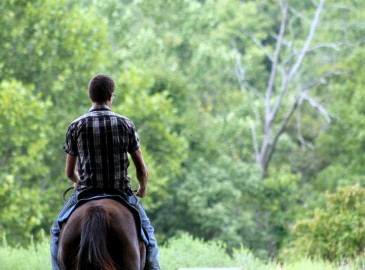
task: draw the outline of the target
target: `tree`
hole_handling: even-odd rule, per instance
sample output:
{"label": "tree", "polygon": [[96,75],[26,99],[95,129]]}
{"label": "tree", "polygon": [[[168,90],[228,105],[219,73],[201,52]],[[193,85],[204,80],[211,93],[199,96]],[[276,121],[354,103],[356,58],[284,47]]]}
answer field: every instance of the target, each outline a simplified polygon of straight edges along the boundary
{"label": "tree", "polygon": [[50,131],[50,123],[47,117],[47,111],[52,105],[50,100],[43,100],[41,93],[35,93],[33,86],[24,86],[21,82],[14,80],[9,81],[0,81],[0,154],[1,152],[0,164],[1,168],[0,177],[6,176],[10,176],[24,187],[28,187],[35,186],[35,182],[40,186],[45,186],[42,180],[49,172],[49,168],[45,167],[47,149],[49,148],[50,142],[47,136]]}
{"label": "tree", "polygon": [[[273,54],[269,48],[260,41],[255,38],[253,40],[265,53],[270,62],[270,71],[265,91],[261,91],[248,83],[244,69],[239,58],[237,60],[237,76],[242,87],[252,91],[257,97],[262,105],[263,113],[257,116],[258,120],[261,125],[260,134],[257,133],[255,124],[251,125],[254,149],[255,149],[256,162],[262,167],[262,173],[264,178],[268,176],[268,172],[272,157],[278,145],[279,140],[288,126],[295,112],[300,113],[299,109],[305,100],[318,110],[328,123],[331,120],[323,106],[311,96],[309,91],[321,84],[327,84],[327,78],[335,73],[329,70],[325,72],[319,77],[314,79],[307,76],[303,76],[301,70],[305,59],[310,51],[315,49],[316,46],[310,47],[312,42],[320,21],[320,16],[324,5],[324,1],[320,0],[317,6],[312,20],[311,20],[307,35],[302,43],[297,41],[297,35],[293,31],[293,23],[301,14],[296,12],[294,8],[289,4],[289,1],[280,1],[281,16],[279,31],[275,38],[275,48]],[[301,133],[300,114],[297,122],[298,140],[303,145],[305,142]],[[326,46],[319,43],[316,47]],[[296,48],[300,45],[300,49]]]}
{"label": "tree", "polygon": [[[161,81],[156,78],[156,74],[150,73],[144,69],[130,66],[129,70],[122,73],[117,77],[117,93],[120,92],[122,101],[119,103],[117,98],[113,104],[114,111],[127,116],[135,122],[142,142],[142,148],[150,174],[149,196],[147,198],[146,208],[153,213],[159,214],[159,209],[164,202],[169,196],[169,185],[171,180],[177,177],[181,174],[180,168],[181,164],[187,155],[187,140],[175,131],[179,121],[178,111],[174,106],[173,99],[169,94],[169,87],[166,81],[160,86]],[[175,90],[179,85],[172,82]],[[133,174],[132,168],[129,172]]]}
{"label": "tree", "polygon": [[[38,98],[45,102],[49,100],[53,104],[52,108],[48,107],[47,123],[52,123],[50,128],[42,135],[51,142],[47,151],[42,151],[42,155],[47,156],[42,167],[49,169],[50,186],[54,187],[56,181],[63,178],[64,155],[59,150],[63,144],[65,130],[70,121],[78,114],[84,106],[88,106],[87,95],[85,88],[90,77],[99,70],[104,70],[104,60],[109,48],[106,36],[105,23],[95,18],[92,10],[85,12],[67,4],[66,0],[58,1],[51,0],[41,1],[12,1],[6,0],[1,2],[3,14],[0,19],[0,24],[3,30],[0,34],[1,41],[0,48],[0,75],[8,81],[13,79],[30,88],[36,93]],[[42,181],[44,186],[46,181]]]}
{"label": "tree", "polygon": [[[245,192],[248,190],[256,190],[259,183],[257,175],[257,169],[239,161],[233,162],[229,156],[225,155],[220,155],[207,161],[202,157],[185,164],[188,171],[171,181],[171,185],[175,187],[172,191],[172,197],[161,210],[160,214],[156,220],[158,227],[164,231],[167,237],[176,236],[176,232],[184,231],[190,234],[206,240],[219,239],[228,244],[229,249],[235,246],[238,247],[241,243],[252,244],[255,224],[254,218],[252,213],[245,203],[250,202],[250,196]],[[246,180],[244,185],[240,182],[243,176]]]}
{"label": "tree", "polygon": [[[0,212],[2,229],[7,235],[8,241],[29,244],[29,238],[42,228],[47,231],[56,214],[57,209],[62,205],[62,188],[68,184],[64,174],[64,156],[62,149],[65,131],[69,123],[79,112],[83,105],[88,106],[85,86],[92,75],[106,66],[104,55],[107,55],[108,45],[104,30],[105,24],[94,17],[92,11],[85,12],[67,5],[67,1],[36,1],[6,0],[1,2],[2,15],[0,19],[1,28],[0,37],[2,41],[0,45],[0,128],[0,161],[1,165],[0,180],[2,184],[11,178],[13,190],[9,192],[1,185],[1,192],[5,191],[11,204],[2,206]],[[23,236],[24,242],[20,241]]]}
{"label": "tree", "polygon": [[48,196],[44,194],[47,187],[46,179],[50,172],[50,168],[46,166],[51,143],[48,136],[51,128],[51,124],[47,113],[53,105],[50,99],[44,99],[41,93],[36,93],[32,85],[24,85],[20,82],[15,80],[2,80],[0,84],[0,151],[1,155],[0,162],[1,171],[0,176],[0,229],[4,234],[9,244],[14,245],[28,245],[32,237],[38,240],[42,229],[48,230],[50,222],[46,220],[50,211]]}
{"label": "tree", "polygon": [[363,86],[365,82],[363,77],[358,75],[365,71],[362,63],[364,60],[364,50],[360,48],[352,48],[352,52],[348,54],[346,58],[338,64],[338,68],[344,70],[345,74],[333,81],[330,88],[331,92],[330,104],[328,109],[333,118],[332,124],[317,138],[316,143],[320,146],[315,152],[318,163],[324,164],[317,169],[316,179],[314,183],[317,189],[323,191],[335,191],[337,187],[341,186],[352,185],[359,181],[363,186],[365,183],[365,171],[363,166],[365,159],[363,154],[365,138],[365,113],[363,109],[363,105],[365,101],[365,94],[363,90]]}

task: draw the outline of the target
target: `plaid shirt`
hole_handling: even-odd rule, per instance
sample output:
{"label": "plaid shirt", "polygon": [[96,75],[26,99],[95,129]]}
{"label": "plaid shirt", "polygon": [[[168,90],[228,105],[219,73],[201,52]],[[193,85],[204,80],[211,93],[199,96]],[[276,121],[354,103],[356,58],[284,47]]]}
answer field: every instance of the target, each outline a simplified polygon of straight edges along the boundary
{"label": "plaid shirt", "polygon": [[80,189],[91,187],[96,188],[112,188],[125,190],[130,188],[131,186],[127,171],[129,163],[127,152],[132,153],[140,148],[140,141],[135,126],[132,121],[125,117],[112,112],[108,106],[104,105],[97,105],[88,112],[71,123],[66,134],[66,142],[64,146],[65,152],[73,156],[78,156],[77,169],[80,178],[78,184]]}

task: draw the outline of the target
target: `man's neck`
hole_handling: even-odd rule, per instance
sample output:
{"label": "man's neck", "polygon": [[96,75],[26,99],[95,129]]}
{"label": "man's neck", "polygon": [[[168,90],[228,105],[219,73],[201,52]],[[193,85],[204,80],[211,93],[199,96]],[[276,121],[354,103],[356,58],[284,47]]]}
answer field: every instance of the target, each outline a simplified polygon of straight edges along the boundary
{"label": "man's neck", "polygon": [[111,107],[111,102],[109,101],[105,101],[107,102],[92,102],[92,107],[101,106],[105,105],[106,106]]}

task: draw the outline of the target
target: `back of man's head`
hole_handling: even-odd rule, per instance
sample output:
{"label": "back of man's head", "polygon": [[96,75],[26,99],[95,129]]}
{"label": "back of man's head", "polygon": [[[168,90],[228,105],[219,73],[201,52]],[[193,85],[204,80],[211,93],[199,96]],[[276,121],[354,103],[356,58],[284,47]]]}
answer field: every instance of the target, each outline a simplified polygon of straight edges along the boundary
{"label": "back of man's head", "polygon": [[110,99],[110,98],[115,90],[115,84],[113,80],[110,76],[103,74],[96,74],[90,81],[88,86],[89,96],[93,103],[94,102],[104,102]]}

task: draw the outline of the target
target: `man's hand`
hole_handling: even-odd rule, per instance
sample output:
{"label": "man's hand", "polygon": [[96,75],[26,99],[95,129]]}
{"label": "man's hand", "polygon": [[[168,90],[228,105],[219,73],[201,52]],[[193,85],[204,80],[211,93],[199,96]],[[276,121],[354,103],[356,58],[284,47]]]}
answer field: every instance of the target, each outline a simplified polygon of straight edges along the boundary
{"label": "man's hand", "polygon": [[134,152],[130,154],[136,168],[136,174],[139,184],[138,188],[136,192],[136,196],[138,196],[142,198],[146,196],[147,194],[148,171],[148,170],[144,162],[143,156],[141,151],[142,150],[138,149]]}
{"label": "man's hand", "polygon": [[76,190],[78,186],[78,185],[75,181],[73,184],[73,188]]}
{"label": "man's hand", "polygon": [[137,190],[136,192],[136,196],[143,198],[147,195],[147,187],[145,186],[141,187],[143,186],[139,185]]}

